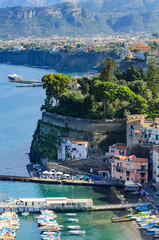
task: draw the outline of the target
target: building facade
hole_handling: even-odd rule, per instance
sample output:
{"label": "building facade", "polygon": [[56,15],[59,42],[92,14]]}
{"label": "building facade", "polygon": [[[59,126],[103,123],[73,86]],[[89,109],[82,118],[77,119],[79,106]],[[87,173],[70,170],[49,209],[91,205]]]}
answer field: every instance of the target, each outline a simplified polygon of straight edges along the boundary
{"label": "building facade", "polygon": [[67,137],[69,138],[64,138],[62,142],[61,141],[61,145],[58,149],[58,160],[64,161],[74,159],[83,159],[87,158],[88,152],[88,141],[80,140],[73,138],[71,138]]}
{"label": "building facade", "polygon": [[125,143],[119,143],[115,144],[111,145],[113,146],[109,146],[109,156],[111,157],[115,155],[121,155],[126,156],[127,154],[127,147]]}
{"label": "building facade", "polygon": [[112,162],[111,163],[111,177],[114,178],[126,181],[133,181],[134,183],[138,183],[138,182],[142,184],[147,183],[148,179],[148,159],[146,158],[138,158],[134,155],[129,156],[125,156],[115,155]]}
{"label": "building facade", "polygon": [[152,151],[152,156],[153,170],[153,179],[157,184],[159,181],[159,147],[155,147],[157,148],[153,148]]}

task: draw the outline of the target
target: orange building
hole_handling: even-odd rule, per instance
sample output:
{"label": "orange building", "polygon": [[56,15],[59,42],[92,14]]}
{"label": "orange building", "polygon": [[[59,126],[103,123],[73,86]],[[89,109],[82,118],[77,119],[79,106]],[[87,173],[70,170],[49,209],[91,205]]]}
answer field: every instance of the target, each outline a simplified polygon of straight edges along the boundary
{"label": "orange building", "polygon": [[132,51],[134,49],[139,49],[144,52],[150,52],[151,51],[151,47],[145,44],[141,43],[130,43],[128,44],[132,47]]}
{"label": "orange building", "polygon": [[142,184],[147,183],[148,179],[148,159],[146,158],[139,158],[134,155],[128,156],[115,155],[112,162],[111,163],[111,177],[114,178],[127,181],[132,181],[135,183],[139,182],[140,183]]}

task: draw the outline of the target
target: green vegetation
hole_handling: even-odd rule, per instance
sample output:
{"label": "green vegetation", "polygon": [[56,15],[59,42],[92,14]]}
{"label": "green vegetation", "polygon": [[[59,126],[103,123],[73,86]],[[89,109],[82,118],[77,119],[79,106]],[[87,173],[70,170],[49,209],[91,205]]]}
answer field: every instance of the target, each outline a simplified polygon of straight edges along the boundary
{"label": "green vegetation", "polygon": [[[120,72],[116,72],[117,63],[113,59],[109,58],[102,64],[99,77],[95,77],[90,79],[84,77],[77,80],[80,85],[79,91],[72,91],[67,88],[69,84],[67,76],[60,75],[63,78],[67,80],[64,86],[50,81],[45,86],[48,99],[44,101],[48,104],[42,108],[48,111],[67,116],[91,119],[122,118],[127,116],[127,114],[138,114],[145,113],[154,118],[159,115],[159,71],[155,61],[151,60],[146,71],[142,69],[137,70],[135,66],[132,66],[125,71]],[[55,106],[52,106],[52,101],[53,97],[59,100],[59,105]],[[57,85],[58,85],[58,94],[54,94],[54,88],[57,89]]]}

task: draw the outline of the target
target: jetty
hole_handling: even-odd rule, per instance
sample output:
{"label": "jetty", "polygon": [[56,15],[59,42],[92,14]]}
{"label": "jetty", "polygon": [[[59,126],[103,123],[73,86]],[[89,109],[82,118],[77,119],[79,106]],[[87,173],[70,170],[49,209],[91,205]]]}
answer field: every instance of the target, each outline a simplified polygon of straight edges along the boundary
{"label": "jetty", "polygon": [[35,80],[25,80],[15,79],[13,80],[9,80],[9,82],[16,83],[29,84],[42,84],[43,86],[43,83],[39,81]]}
{"label": "jetty", "polygon": [[143,205],[143,203],[138,203],[118,204],[97,205],[93,205],[93,203],[92,199],[74,199],[63,197],[52,197],[50,198],[26,198],[10,199],[6,199],[6,201],[0,203],[0,213],[2,213],[6,211],[6,210],[18,213],[27,212],[31,212],[36,213],[41,211],[42,210],[52,210],[56,212],[84,212],[91,211],[89,212],[96,211],[97,211],[118,210],[132,208],[136,208]]}
{"label": "jetty", "polygon": [[7,181],[13,181],[30,182],[38,183],[51,184],[56,184],[71,185],[75,185],[92,186],[109,187],[111,186],[120,187],[124,188],[124,184],[113,182],[99,182],[101,181],[95,182],[90,182],[82,180],[76,180],[70,179],[66,180],[61,180],[49,178],[44,178],[32,177],[14,176],[4,175],[0,175],[0,180]]}

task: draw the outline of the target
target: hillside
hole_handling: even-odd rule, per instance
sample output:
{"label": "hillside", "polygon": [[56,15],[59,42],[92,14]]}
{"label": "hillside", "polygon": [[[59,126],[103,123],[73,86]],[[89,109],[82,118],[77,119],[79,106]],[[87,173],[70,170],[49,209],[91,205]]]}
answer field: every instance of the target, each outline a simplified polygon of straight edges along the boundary
{"label": "hillside", "polygon": [[22,36],[27,37],[31,35],[41,37],[45,36],[58,35],[71,35],[88,33],[89,34],[93,33],[108,32],[112,31],[106,22],[101,22],[100,17],[77,5],[68,3],[66,4],[60,4],[55,6],[49,7],[32,8],[28,7],[23,7],[1,8],[0,11],[0,37],[5,38],[17,37]]}
{"label": "hillside", "polygon": [[[148,6],[150,0],[142,0],[145,4],[138,8],[138,10],[132,10],[119,11],[114,9],[114,12],[106,12],[96,13],[91,12],[84,8],[79,5],[70,3],[62,3],[57,5],[44,7],[12,7],[0,8],[0,37],[6,39],[21,37],[21,36],[26,37],[32,36],[39,37],[45,37],[55,35],[65,35],[69,36],[71,35],[75,36],[79,35],[104,33],[111,34],[114,32],[136,32],[140,31],[151,32],[159,32],[159,26],[158,24],[159,20],[159,7],[157,7],[155,11],[151,10],[145,10],[144,6]],[[133,1],[140,3],[140,0],[129,0],[129,5]],[[108,4],[110,1],[108,0],[103,1],[103,7],[105,2]],[[34,0],[30,0],[30,3],[36,2]],[[126,4],[122,7],[129,8]],[[102,0],[98,2],[99,6]],[[37,0],[38,4],[41,1]],[[115,0],[120,2],[122,0]],[[109,7],[113,7],[113,3],[112,5]],[[120,9],[120,4],[118,6]],[[135,7],[138,5],[136,3]]]}

